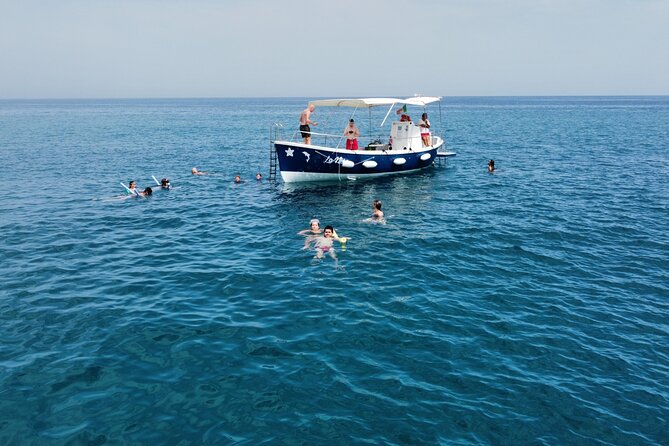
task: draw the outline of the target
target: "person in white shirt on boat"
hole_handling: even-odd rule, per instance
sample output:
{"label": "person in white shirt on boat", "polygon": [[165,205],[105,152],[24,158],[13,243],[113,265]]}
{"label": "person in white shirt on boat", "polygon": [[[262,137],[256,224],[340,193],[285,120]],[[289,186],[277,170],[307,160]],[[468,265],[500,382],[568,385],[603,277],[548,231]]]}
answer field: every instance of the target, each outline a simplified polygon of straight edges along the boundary
{"label": "person in white shirt on boat", "polygon": [[423,113],[419,122],[419,124],[423,146],[430,146],[431,140],[430,128],[431,126],[427,116],[427,113]]}
{"label": "person in white shirt on boat", "polygon": [[346,138],[346,150],[358,150],[358,142],[357,138],[361,135],[353,119],[350,119],[349,124],[344,130],[344,135]]}
{"label": "person in white shirt on boat", "polygon": [[310,105],[300,114],[299,124],[300,123],[299,129],[304,140],[304,144],[311,144],[311,130],[309,125],[312,124],[317,127],[318,123],[310,120],[311,113],[313,113],[316,107],[312,104],[308,104]]}

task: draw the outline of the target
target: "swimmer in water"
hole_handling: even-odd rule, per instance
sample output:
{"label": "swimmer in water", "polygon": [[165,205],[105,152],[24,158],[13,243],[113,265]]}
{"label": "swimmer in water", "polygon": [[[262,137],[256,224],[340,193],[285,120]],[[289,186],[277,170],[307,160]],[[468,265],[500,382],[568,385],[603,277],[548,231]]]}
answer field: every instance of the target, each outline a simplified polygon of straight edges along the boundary
{"label": "swimmer in water", "polygon": [[192,175],[205,175],[209,173],[205,171],[197,171],[199,170],[195,167],[194,166],[191,170]]}
{"label": "swimmer in water", "polygon": [[134,181],[130,181],[128,187],[128,188],[130,192],[127,193],[131,194],[136,194],[138,193],[136,189],[136,182]]}
{"label": "swimmer in water", "polygon": [[383,219],[384,215],[383,211],[381,210],[382,204],[383,203],[379,200],[374,200],[373,203],[373,211],[372,218],[378,220]]}
{"label": "swimmer in water", "polygon": [[493,159],[490,159],[488,163],[488,172],[492,172],[491,173],[495,170],[494,161]]}
{"label": "swimmer in water", "polygon": [[165,178],[162,178],[161,181],[161,189],[170,190],[171,188],[170,182],[169,179]]}
{"label": "swimmer in water", "polygon": [[302,235],[306,237],[303,249],[308,249],[311,243],[311,242],[315,240],[317,236],[321,235],[322,231],[320,228],[320,224],[319,220],[314,218],[314,219],[310,220],[310,229],[306,229],[298,232],[298,235]]}
{"label": "swimmer in water", "polygon": [[316,237],[315,242],[316,254],[314,258],[318,259],[322,259],[326,253],[332,258],[336,260],[337,259],[334,248],[333,244],[334,240],[339,240],[339,238],[334,235],[334,228],[329,225],[324,228],[322,236]]}
{"label": "swimmer in water", "polygon": [[256,175],[256,180],[258,181],[262,181],[262,175],[259,171]]}
{"label": "swimmer in water", "polygon": [[241,183],[241,179],[240,175],[236,175],[234,179],[234,182],[238,184]]}
{"label": "swimmer in water", "polygon": [[319,220],[314,218],[310,220],[309,225],[310,223],[310,228],[298,232],[298,235],[319,235],[323,232],[320,228],[320,224]]}
{"label": "swimmer in water", "polygon": [[152,194],[152,188],[150,187],[146,187],[143,191],[139,193],[139,196],[146,197],[150,197]]}

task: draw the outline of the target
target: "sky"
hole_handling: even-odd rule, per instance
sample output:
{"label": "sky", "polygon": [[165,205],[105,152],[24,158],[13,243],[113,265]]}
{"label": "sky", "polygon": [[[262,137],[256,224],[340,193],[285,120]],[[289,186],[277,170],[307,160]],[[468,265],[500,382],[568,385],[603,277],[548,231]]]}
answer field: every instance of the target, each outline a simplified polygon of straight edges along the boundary
{"label": "sky", "polygon": [[157,98],[206,97],[345,97],[423,95],[466,96],[568,95],[669,95],[669,0],[335,0],[326,1],[266,0],[0,0],[0,98]]}

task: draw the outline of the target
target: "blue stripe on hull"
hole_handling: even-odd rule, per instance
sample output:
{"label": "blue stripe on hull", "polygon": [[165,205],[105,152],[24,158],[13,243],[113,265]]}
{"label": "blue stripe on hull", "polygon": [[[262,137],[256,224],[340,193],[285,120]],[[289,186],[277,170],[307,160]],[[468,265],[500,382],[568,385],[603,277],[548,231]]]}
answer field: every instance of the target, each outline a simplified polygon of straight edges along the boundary
{"label": "blue stripe on hull", "polygon": [[[313,147],[298,146],[287,143],[275,143],[280,168],[282,172],[306,173],[315,174],[332,174],[362,176],[373,174],[384,174],[405,172],[422,168],[432,165],[436,157],[437,147],[418,152],[366,151],[330,150]],[[366,167],[362,164],[366,161],[373,161],[378,164],[374,167]],[[405,163],[399,166],[393,162],[398,158],[405,158]],[[430,155],[429,159],[421,161],[420,157],[426,153]],[[346,167],[351,161],[355,165],[351,167]],[[310,175],[302,175],[306,178]]]}

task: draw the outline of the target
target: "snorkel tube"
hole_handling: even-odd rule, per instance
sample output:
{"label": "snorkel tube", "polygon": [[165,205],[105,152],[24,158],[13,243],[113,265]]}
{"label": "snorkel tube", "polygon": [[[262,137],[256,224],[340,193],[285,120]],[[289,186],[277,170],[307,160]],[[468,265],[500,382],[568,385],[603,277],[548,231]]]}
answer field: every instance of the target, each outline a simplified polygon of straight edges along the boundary
{"label": "snorkel tube", "polygon": [[121,181],[120,183],[126,190],[130,195],[134,194],[138,196],[140,196],[140,192],[135,189],[134,191],[130,189],[124,184]]}
{"label": "snorkel tube", "polygon": [[161,183],[157,180],[155,176],[152,175],[152,177],[155,182],[158,186],[161,186]]}

